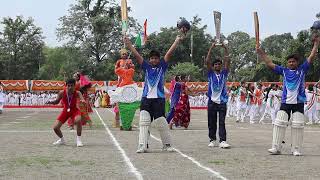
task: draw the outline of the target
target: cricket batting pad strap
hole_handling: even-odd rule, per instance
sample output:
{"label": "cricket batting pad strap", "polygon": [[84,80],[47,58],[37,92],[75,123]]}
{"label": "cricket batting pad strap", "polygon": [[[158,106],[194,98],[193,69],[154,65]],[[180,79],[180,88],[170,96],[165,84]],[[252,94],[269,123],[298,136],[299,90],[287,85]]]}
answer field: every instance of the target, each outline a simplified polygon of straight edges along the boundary
{"label": "cricket batting pad strap", "polygon": [[293,112],[291,132],[292,143],[292,147],[291,151],[293,152],[297,150],[298,151],[301,153],[301,150],[303,142],[304,124],[305,118],[304,114],[303,114],[299,112],[295,112],[294,114]]}
{"label": "cricket batting pad strap", "polygon": [[274,123],[275,126],[283,127],[287,127],[288,123],[288,118],[289,118],[287,113],[285,111],[281,110],[277,112],[277,115],[275,120]]}
{"label": "cricket batting pad strap", "polygon": [[153,123],[153,126],[159,130],[160,135],[163,145],[167,144],[171,144],[171,137],[170,137],[168,124],[165,118],[164,117],[160,117],[156,119],[155,119]]}
{"label": "cricket batting pad strap", "polygon": [[147,148],[148,140],[148,135],[149,127],[151,123],[151,117],[149,113],[150,112],[148,112],[144,110],[143,109],[140,113],[140,120],[139,124],[140,128],[139,133],[139,144],[143,144],[143,145],[145,149]]}

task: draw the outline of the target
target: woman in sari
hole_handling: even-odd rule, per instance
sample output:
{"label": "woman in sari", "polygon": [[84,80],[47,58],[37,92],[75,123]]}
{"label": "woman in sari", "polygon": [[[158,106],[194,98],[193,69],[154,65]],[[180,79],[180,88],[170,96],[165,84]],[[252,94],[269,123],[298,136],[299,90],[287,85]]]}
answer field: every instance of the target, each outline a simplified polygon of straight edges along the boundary
{"label": "woman in sari", "polygon": [[180,78],[179,76],[175,76],[173,80],[171,81],[170,94],[171,92],[170,101],[170,109],[168,114],[167,115],[166,119],[168,123],[168,125],[171,121],[174,115],[175,110],[175,106],[176,106],[179,100],[181,92],[181,87]]}
{"label": "woman in sari", "polygon": [[180,94],[179,99],[174,108],[174,114],[172,120],[170,121],[170,125],[169,126],[171,130],[173,125],[174,124],[179,125],[185,128],[186,129],[188,128],[190,121],[190,110],[189,97],[188,95],[189,91],[186,85],[187,80],[185,75],[180,77],[180,82],[177,83],[180,84]]}

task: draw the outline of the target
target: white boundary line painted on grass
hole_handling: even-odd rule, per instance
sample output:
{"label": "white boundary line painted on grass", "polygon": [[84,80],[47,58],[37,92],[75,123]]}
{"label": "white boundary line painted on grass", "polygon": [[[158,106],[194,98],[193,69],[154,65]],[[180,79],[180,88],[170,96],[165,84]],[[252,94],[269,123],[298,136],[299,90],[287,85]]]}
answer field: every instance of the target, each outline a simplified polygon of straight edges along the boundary
{"label": "white boundary line painted on grass", "polygon": [[[194,158],[187,155],[183,153],[178,149],[174,148],[174,150],[182,156],[190,160],[199,167],[211,173],[215,177],[220,179],[227,180],[227,178],[223,176],[218,172],[213,170],[210,168],[203,165],[199,162],[194,159]],[[161,140],[153,135],[151,133],[150,136],[157,141],[161,142]]]}
{"label": "white boundary line painted on grass", "polygon": [[110,130],[101,117],[99,113],[96,109],[94,109],[99,118],[101,122],[104,126],[107,132],[114,144],[120,152],[123,158],[127,165],[130,169],[130,172],[134,173],[134,174],[138,180],[143,180],[143,176],[142,175],[134,166],[130,160],[130,159],[126,154],[124,150],[125,149],[122,149],[120,145],[114,136],[111,132]]}
{"label": "white boundary line painted on grass", "polygon": [[25,130],[0,130],[0,133],[45,133],[52,132],[52,130],[41,130],[37,131],[29,130],[31,131]]}

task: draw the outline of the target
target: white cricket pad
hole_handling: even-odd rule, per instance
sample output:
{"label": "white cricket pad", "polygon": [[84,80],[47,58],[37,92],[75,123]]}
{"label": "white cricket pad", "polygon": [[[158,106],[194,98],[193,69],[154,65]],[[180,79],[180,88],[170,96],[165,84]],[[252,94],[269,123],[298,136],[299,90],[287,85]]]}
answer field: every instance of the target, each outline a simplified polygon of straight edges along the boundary
{"label": "white cricket pad", "polygon": [[288,123],[288,114],[284,111],[280,110],[279,112],[278,110],[277,116],[274,122],[273,131],[273,137],[272,144],[272,148],[274,148],[278,151],[281,151],[281,146],[282,142],[284,139],[286,130]]}
{"label": "white cricket pad", "polygon": [[291,132],[292,144],[291,150],[292,152],[297,151],[300,153],[301,153],[303,141],[304,126],[305,118],[304,114],[303,114],[299,112],[295,112],[294,114],[293,112]]}
{"label": "white cricket pad", "polygon": [[139,145],[143,145],[142,146],[145,150],[147,149],[148,139],[149,134],[148,133],[151,122],[151,117],[148,111],[142,110],[140,113],[140,117],[139,128],[140,126],[139,135]]}
{"label": "white cricket pad", "polygon": [[277,126],[283,127],[287,127],[289,118],[288,114],[284,111],[283,110],[279,110],[277,113],[276,119],[275,120],[273,124]]}
{"label": "white cricket pad", "polygon": [[171,137],[169,133],[169,129],[166,119],[163,117],[158,117],[160,118],[155,119],[153,123],[155,128],[157,128],[159,131],[161,140],[162,140],[163,145],[170,144],[171,146]]}

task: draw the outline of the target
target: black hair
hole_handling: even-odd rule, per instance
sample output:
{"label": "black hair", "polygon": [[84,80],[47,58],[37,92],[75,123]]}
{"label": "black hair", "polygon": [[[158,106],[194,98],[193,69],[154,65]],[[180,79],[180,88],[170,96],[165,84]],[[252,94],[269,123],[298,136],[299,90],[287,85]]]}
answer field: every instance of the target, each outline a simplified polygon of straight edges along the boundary
{"label": "black hair", "polygon": [[292,54],[288,56],[287,56],[286,60],[288,61],[290,59],[295,59],[298,63],[301,58],[301,56],[297,54]]}
{"label": "black hair", "polygon": [[161,58],[160,57],[160,52],[156,50],[151,50],[149,54],[149,58],[150,58],[154,56]]}
{"label": "black hair", "polygon": [[212,61],[212,66],[214,66],[214,64],[219,63],[223,64],[222,63],[222,60],[217,58],[218,59],[214,59],[213,63]]}
{"label": "black hair", "polygon": [[182,81],[186,79],[186,75],[181,75],[180,78]]}
{"label": "black hair", "polygon": [[271,86],[267,88],[266,89],[266,93],[264,101],[267,102],[268,97],[269,93],[271,90],[272,89]]}
{"label": "black hair", "polygon": [[177,75],[177,77],[176,75],[174,79],[176,80],[174,81],[179,81],[180,79],[181,78]]}
{"label": "black hair", "polygon": [[74,86],[76,82],[75,79],[69,79],[66,81],[66,85],[73,84]]}

